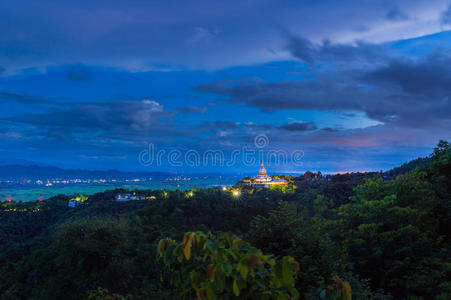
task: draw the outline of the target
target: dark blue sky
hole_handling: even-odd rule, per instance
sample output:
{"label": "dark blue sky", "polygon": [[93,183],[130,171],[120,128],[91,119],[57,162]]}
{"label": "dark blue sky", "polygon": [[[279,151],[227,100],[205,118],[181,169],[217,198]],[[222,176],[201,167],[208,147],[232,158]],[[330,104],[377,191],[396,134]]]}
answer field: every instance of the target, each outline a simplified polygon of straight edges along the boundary
{"label": "dark blue sky", "polygon": [[[451,139],[451,1],[278,1],[265,0],[217,1],[17,1],[3,1],[0,5],[0,161],[25,160],[71,168],[180,171],[185,172],[223,171],[234,172],[253,170],[256,164],[242,161],[243,148],[261,151],[283,151],[287,159],[267,168],[272,172],[301,172],[309,169],[330,172],[387,169],[419,156],[427,155],[439,139]],[[138,157],[150,144],[161,153],[161,162],[139,164]],[[211,150],[220,150],[229,164],[220,167],[202,159]],[[188,151],[196,151],[202,160],[194,169],[186,161]],[[265,147],[258,148],[255,143],[256,136],[265,137]],[[292,154],[301,152],[302,163],[292,163]],[[235,162],[229,163],[234,152],[241,151]],[[179,158],[167,158],[171,151],[179,153]]]}

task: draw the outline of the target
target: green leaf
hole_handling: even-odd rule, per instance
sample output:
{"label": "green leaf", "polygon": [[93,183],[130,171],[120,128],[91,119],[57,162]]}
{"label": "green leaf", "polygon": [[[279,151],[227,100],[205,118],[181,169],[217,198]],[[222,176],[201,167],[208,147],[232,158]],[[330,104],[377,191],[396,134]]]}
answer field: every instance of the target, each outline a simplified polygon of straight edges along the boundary
{"label": "green leaf", "polygon": [[210,300],[215,300],[217,298],[211,285],[212,284],[207,284],[206,287],[206,291],[207,299]]}
{"label": "green leaf", "polygon": [[282,274],[283,282],[288,285],[292,285],[294,283],[293,274],[293,266],[291,266],[291,265],[288,258],[284,257],[282,263]]}
{"label": "green leaf", "polygon": [[240,292],[238,285],[236,280],[234,280],[233,285],[233,291],[236,296],[239,296]]}
{"label": "green leaf", "polygon": [[219,293],[222,293],[224,290],[224,278],[222,274],[218,274],[216,277],[214,282],[216,289]]}
{"label": "green leaf", "polygon": [[240,273],[244,280],[246,280],[246,279],[248,272],[248,268],[245,264],[244,266],[241,266],[240,269]]}
{"label": "green leaf", "polygon": [[344,300],[351,300],[352,298],[351,288],[349,283],[347,282],[343,282],[342,289],[342,295],[341,299]]}
{"label": "green leaf", "polygon": [[224,262],[226,263],[222,264],[222,271],[228,276],[230,276],[232,272],[232,267],[230,263],[228,262]]}
{"label": "green leaf", "polygon": [[189,260],[191,256],[191,251],[193,236],[191,233],[186,233],[183,239],[182,247],[184,255],[187,260]]}

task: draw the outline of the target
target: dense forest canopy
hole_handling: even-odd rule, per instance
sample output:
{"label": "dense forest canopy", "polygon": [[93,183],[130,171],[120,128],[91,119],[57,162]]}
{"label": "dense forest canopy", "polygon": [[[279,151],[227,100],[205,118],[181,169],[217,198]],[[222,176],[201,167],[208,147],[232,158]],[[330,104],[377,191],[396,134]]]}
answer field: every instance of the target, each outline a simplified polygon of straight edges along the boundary
{"label": "dense forest canopy", "polygon": [[[263,282],[261,292],[277,281],[277,263],[286,257],[297,271],[288,276],[280,289],[269,291],[282,294],[285,287],[288,297],[304,299],[332,299],[348,285],[354,299],[451,299],[451,145],[441,140],[429,158],[417,160],[386,173],[359,173],[324,176],[320,173],[308,172],[301,176],[287,178],[291,183],[283,188],[251,188],[238,183],[235,187],[241,189],[239,197],[217,188],[196,189],[189,193],[181,191],[133,191],[148,196],[154,196],[155,200],[116,202],[113,196],[126,190],[116,190],[92,195],[74,208],[68,207],[69,197],[63,195],[39,202],[2,202],[0,208],[0,299],[141,299],[212,298],[211,289],[208,295],[192,286],[193,280],[181,271],[179,281],[168,280],[169,273],[186,268],[199,272],[208,271],[203,284],[217,290],[221,298],[240,297],[235,288],[252,300],[258,293],[247,293]],[[221,289],[212,273],[216,265],[191,264],[184,251],[179,252],[180,262],[186,260],[186,264],[169,263],[171,251],[166,264],[156,255],[159,241],[168,239],[172,245],[186,246],[186,232],[195,233],[201,242],[218,246],[209,250],[208,255],[215,257],[217,250],[238,244],[246,248],[236,248],[233,257],[240,255],[248,260],[258,254],[269,263],[261,268],[266,275],[253,283],[239,281],[248,278],[242,263],[238,273],[234,275],[224,268],[223,276],[235,276],[230,285],[231,293],[227,294],[227,285]]]}

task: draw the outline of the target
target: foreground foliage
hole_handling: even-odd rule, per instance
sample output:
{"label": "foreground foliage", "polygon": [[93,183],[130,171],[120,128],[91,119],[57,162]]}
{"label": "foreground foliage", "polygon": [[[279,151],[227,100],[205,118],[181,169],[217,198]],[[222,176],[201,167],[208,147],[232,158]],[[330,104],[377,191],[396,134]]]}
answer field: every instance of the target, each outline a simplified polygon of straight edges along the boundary
{"label": "foreground foliage", "polygon": [[171,239],[162,239],[158,246],[158,256],[164,265],[163,277],[170,277],[170,283],[176,287],[179,297],[189,299],[196,295],[198,299],[230,299],[238,296],[242,299],[296,299],[300,296],[294,286],[294,277],[299,267],[296,261],[291,257],[285,256],[279,260],[274,259],[271,255],[264,255],[261,251],[233,235],[219,232],[217,236],[200,232],[189,232],[184,235],[181,244]]}

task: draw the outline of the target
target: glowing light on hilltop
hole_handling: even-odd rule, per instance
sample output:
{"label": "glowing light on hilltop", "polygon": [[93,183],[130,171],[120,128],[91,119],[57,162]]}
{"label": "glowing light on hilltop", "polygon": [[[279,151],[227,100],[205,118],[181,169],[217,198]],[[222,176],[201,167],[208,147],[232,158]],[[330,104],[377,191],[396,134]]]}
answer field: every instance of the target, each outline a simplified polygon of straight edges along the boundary
{"label": "glowing light on hilltop", "polygon": [[232,194],[233,194],[234,197],[239,197],[240,195],[240,191],[238,190],[233,190]]}
{"label": "glowing light on hilltop", "polygon": [[43,198],[42,197],[38,197],[40,198],[37,200],[42,201],[43,201]]}
{"label": "glowing light on hilltop", "polygon": [[12,201],[12,197],[10,195],[8,198],[8,202],[11,202]]}
{"label": "glowing light on hilltop", "polygon": [[228,189],[226,187],[222,187],[222,190],[225,191]]}

